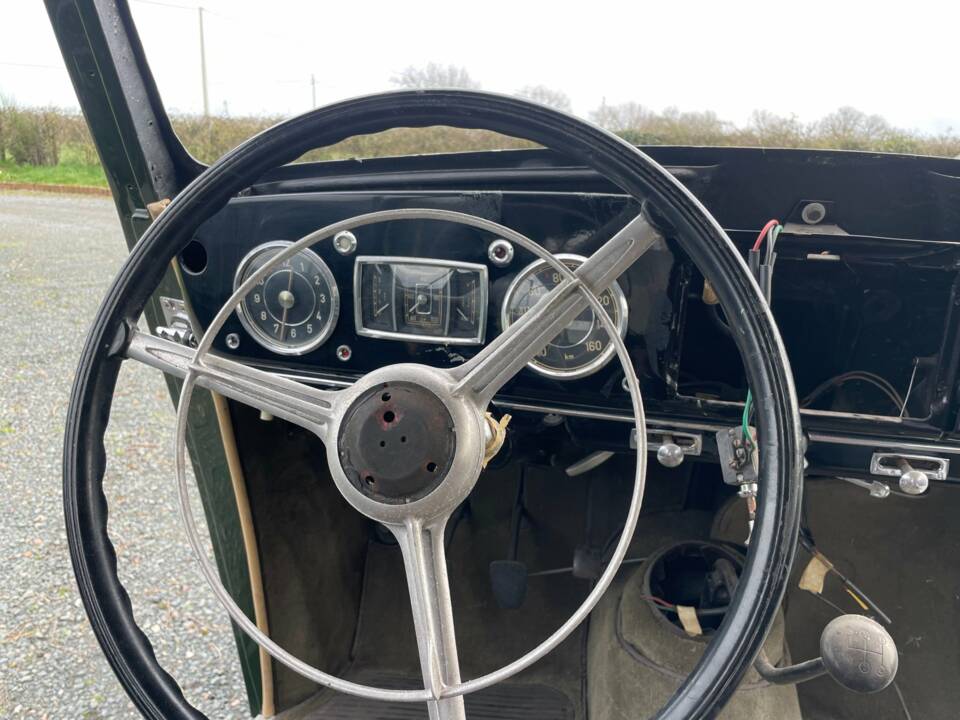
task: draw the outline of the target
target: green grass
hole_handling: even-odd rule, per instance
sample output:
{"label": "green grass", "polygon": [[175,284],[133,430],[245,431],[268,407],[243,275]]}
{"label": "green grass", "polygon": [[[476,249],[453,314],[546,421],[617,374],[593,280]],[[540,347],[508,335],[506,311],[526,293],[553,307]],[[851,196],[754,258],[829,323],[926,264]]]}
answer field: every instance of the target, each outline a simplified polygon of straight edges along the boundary
{"label": "green grass", "polygon": [[84,164],[76,162],[63,162],[56,166],[47,167],[26,165],[18,165],[10,161],[0,162],[0,182],[17,182],[107,187],[107,182],[101,167],[97,165]]}

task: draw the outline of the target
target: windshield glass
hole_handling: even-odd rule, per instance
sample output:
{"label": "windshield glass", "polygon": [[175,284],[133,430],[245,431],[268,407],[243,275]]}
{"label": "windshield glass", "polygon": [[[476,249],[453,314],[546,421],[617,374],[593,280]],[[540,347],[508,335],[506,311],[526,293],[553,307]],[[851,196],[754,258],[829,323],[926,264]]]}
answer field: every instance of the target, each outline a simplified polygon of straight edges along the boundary
{"label": "windshield glass", "polygon": [[[524,96],[585,116],[642,144],[801,146],[960,155],[960,107],[950,93],[938,93],[931,82],[941,68],[955,67],[956,22],[929,22],[945,12],[942,2],[912,3],[909,12],[886,12],[854,3],[814,2],[802,6],[767,3],[633,3],[616,2],[564,3],[490,1],[479,4],[426,0],[408,3],[322,3],[292,0],[206,0],[201,4],[134,1],[134,14],[162,94],[188,148],[208,160],[271,121],[346,97],[400,87],[468,87]],[[367,155],[515,146],[501,138],[471,136],[465,133],[409,131],[343,148],[334,156]],[[205,114],[200,41],[201,14],[206,65],[206,109],[219,132],[198,131],[196,117]]]}
{"label": "windshield glass", "polygon": [[[722,145],[870,150],[956,157],[960,154],[960,105],[952,92],[943,92],[944,73],[954,66],[960,5],[919,0],[900,13],[862,4],[814,1],[799,6],[760,2],[710,3],[628,3],[605,0],[583,3],[486,1],[482,5],[429,0],[401,3],[319,3],[309,0],[130,0],[130,6],[164,102],[183,144],[198,158],[208,163],[253,134],[279,120],[334,101],[368,93],[406,87],[464,87],[525,96],[594,121],[639,144]],[[309,154],[308,159],[376,156],[526,146],[496,134],[439,129],[400,129]],[[9,66],[3,70],[16,82],[0,83],[0,96],[29,104],[34,85],[50,79],[51,70]],[[82,120],[75,116],[79,136],[84,133]]]}

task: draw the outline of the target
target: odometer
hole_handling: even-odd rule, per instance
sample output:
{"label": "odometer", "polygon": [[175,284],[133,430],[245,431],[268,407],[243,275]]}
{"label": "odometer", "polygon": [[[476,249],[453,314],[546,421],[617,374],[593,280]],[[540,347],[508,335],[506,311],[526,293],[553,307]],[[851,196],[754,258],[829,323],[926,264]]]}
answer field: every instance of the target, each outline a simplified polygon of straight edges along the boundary
{"label": "odometer", "polygon": [[[339,314],[339,293],[333,277],[328,267],[318,255],[309,249],[303,249],[274,268],[248,293],[238,308],[238,315],[244,327],[259,344],[279,354],[300,355],[315,349],[329,337],[333,330]],[[242,260],[235,277],[235,289],[291,243],[284,241],[275,241],[257,247]]]}
{"label": "odometer", "polygon": [[[609,340],[609,335],[597,318],[592,308],[588,307],[538,353],[528,365],[531,369],[548,376],[563,379],[579,378],[595,372],[609,362],[615,352],[615,347]],[[502,326],[504,330],[528,311],[543,297],[562,282],[562,275],[544,260],[538,260],[521,271],[513,281],[506,292],[501,317]],[[627,303],[622,289],[615,283],[596,296],[623,337],[627,326]],[[586,260],[578,255],[562,254],[555,257],[573,271]]]}

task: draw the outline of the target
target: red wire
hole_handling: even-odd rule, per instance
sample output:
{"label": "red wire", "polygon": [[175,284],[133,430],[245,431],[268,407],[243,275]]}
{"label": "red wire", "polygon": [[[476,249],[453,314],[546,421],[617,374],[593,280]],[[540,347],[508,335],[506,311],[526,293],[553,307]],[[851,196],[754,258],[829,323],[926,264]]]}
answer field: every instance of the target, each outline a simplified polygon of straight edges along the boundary
{"label": "red wire", "polygon": [[772,228],[780,224],[778,219],[770,219],[764,226],[757,238],[752,248],[755,251],[760,249],[764,238]]}
{"label": "red wire", "polygon": [[643,598],[648,600],[656,604],[669,609],[674,609],[675,605],[666,601],[659,597],[655,596],[642,596]]}

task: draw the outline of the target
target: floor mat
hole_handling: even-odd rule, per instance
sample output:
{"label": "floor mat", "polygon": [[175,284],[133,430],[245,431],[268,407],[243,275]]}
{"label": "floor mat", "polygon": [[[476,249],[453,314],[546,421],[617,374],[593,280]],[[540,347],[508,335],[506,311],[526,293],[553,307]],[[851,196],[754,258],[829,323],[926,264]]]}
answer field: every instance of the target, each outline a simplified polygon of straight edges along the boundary
{"label": "floor mat", "polygon": [[[572,720],[575,715],[574,705],[570,699],[560,691],[543,685],[507,682],[467,696],[465,700],[467,716],[472,720]],[[428,717],[425,706],[418,703],[390,703],[337,694],[303,708],[296,716],[300,720],[420,720]],[[421,683],[388,674],[364,674],[357,680],[367,684],[398,689],[411,689],[423,687]]]}

